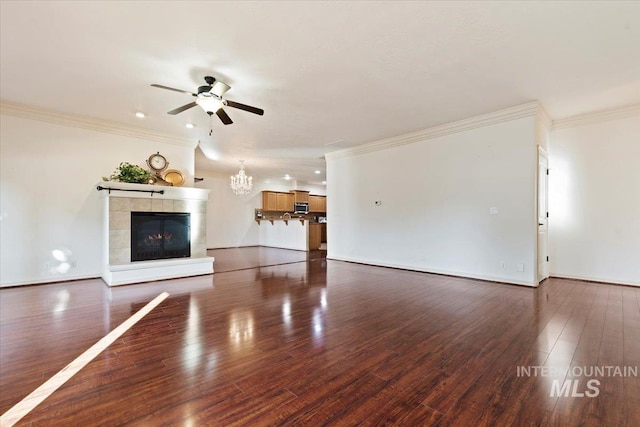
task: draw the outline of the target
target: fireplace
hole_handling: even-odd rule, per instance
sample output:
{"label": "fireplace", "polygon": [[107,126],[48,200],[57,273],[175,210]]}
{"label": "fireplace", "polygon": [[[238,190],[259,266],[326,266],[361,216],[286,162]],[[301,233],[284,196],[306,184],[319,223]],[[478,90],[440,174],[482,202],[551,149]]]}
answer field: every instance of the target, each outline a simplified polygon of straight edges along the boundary
{"label": "fireplace", "polygon": [[158,212],[131,212],[131,261],[139,261],[175,258],[187,258],[191,257],[190,226],[190,213]]}
{"label": "fireplace", "polygon": [[103,263],[102,278],[108,286],[116,286],[175,278],[212,274],[214,258],[207,256],[206,223],[207,200],[210,190],[198,188],[163,186],[158,193],[158,187],[142,184],[116,182],[107,184],[100,182],[98,186],[103,187],[109,184],[109,191],[98,191],[102,200],[103,216]]}

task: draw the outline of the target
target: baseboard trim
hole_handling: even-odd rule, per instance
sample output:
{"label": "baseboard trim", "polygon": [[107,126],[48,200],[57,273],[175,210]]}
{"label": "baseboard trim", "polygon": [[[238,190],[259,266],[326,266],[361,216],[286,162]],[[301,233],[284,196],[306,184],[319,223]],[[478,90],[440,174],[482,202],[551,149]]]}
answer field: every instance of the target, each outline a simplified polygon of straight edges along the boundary
{"label": "baseboard trim", "polygon": [[208,248],[205,250],[210,250],[229,249],[245,248],[254,247],[260,247],[260,245],[247,245],[243,246],[239,246],[223,247],[216,247]]}
{"label": "baseboard trim", "polygon": [[0,285],[0,288],[9,288],[40,285],[54,284],[64,282],[75,282],[79,281],[96,279],[101,280],[100,274],[95,276],[86,276],[66,277],[62,277],[56,280],[48,279],[42,279],[31,281],[26,281],[10,283]]}
{"label": "baseboard trim", "polygon": [[264,245],[260,245],[260,247],[271,248],[289,250],[301,252],[309,252],[309,250],[302,249],[298,249],[286,247],[270,246]]}
{"label": "baseboard trim", "polygon": [[302,252],[309,252],[309,250],[299,249],[290,248],[286,247],[271,246],[263,245],[249,245],[247,246],[226,247],[214,248],[207,248],[207,250],[211,250],[232,249],[245,248],[254,247],[258,247],[271,248],[289,250],[297,251]]}
{"label": "baseboard trim", "polygon": [[537,288],[538,284],[531,283],[524,281],[520,281],[512,280],[508,281],[502,278],[497,278],[489,276],[473,275],[447,271],[430,269],[422,269],[414,267],[400,265],[387,263],[375,263],[347,258],[331,256],[327,256],[327,260],[333,260],[365,265],[389,268],[400,270],[411,271],[458,278],[472,279],[486,282],[522,286],[533,288]]}
{"label": "baseboard trim", "polygon": [[550,274],[550,278],[565,279],[572,280],[576,280],[585,282],[599,284],[616,285],[621,286],[632,287],[636,288],[640,287],[640,283],[622,282],[618,282],[605,279],[597,278],[590,278],[578,276],[570,276],[564,275]]}

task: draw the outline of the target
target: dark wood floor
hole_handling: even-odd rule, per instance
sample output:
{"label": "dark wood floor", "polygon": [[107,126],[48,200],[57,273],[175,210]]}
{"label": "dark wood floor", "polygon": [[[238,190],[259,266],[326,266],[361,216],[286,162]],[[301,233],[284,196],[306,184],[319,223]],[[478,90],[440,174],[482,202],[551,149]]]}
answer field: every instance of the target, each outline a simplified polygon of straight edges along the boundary
{"label": "dark wood floor", "polygon": [[211,249],[207,251],[207,255],[215,257],[214,267],[214,271],[218,273],[251,268],[271,266],[312,260],[320,258],[326,258],[326,250],[322,251],[318,250],[306,252],[307,251],[285,250],[276,248],[260,246],[254,246],[250,247],[217,249]]}
{"label": "dark wood floor", "polygon": [[0,290],[0,414],[5,411],[164,290],[172,295],[22,420],[18,425],[164,425],[187,426],[214,425],[489,425],[557,425],[640,426],[640,379],[635,377],[601,377],[598,397],[550,397],[552,377],[517,377],[517,366],[543,365],[548,367],[640,365],[640,289],[567,280],[549,280],[537,289],[345,263],[311,256],[309,260],[253,269],[217,268],[215,275],[111,288],[96,280]]}

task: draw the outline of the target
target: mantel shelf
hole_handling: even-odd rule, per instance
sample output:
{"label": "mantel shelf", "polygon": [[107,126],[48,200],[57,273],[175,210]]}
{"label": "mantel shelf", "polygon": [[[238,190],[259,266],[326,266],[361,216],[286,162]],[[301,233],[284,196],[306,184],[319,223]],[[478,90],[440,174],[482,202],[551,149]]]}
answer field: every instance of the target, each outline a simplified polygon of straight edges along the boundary
{"label": "mantel shelf", "polygon": [[129,197],[180,200],[207,200],[211,190],[207,189],[192,187],[184,187],[164,186],[121,182],[115,181],[100,181],[94,188],[102,188],[107,191],[99,191],[101,197],[105,198],[114,197]]}

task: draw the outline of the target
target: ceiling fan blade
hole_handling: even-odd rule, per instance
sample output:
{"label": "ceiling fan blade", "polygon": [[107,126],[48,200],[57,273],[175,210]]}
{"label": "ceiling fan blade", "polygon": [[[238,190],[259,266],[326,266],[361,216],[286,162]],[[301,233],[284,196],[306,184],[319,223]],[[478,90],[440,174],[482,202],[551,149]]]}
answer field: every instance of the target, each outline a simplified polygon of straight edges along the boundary
{"label": "ceiling fan blade", "polygon": [[265,114],[263,109],[262,109],[243,104],[228,100],[227,99],[226,104],[226,105],[256,114],[261,115]]}
{"label": "ceiling fan blade", "polygon": [[196,102],[191,102],[191,103],[184,105],[168,112],[167,114],[174,115],[175,115],[184,111],[188,109],[192,108],[197,105]]}
{"label": "ceiling fan blade", "polygon": [[233,123],[233,122],[229,116],[228,117],[227,113],[221,108],[216,111],[216,114],[225,125],[228,125]]}
{"label": "ceiling fan blade", "polygon": [[191,92],[179,89],[173,88],[170,87],[157,84],[151,84],[152,87],[155,87],[164,89],[178,92],[182,93],[189,94],[195,97],[198,95]]}
{"label": "ceiling fan blade", "polygon": [[230,86],[225,83],[220,81],[216,81],[212,86],[210,92],[220,98],[221,97],[230,89]]}

